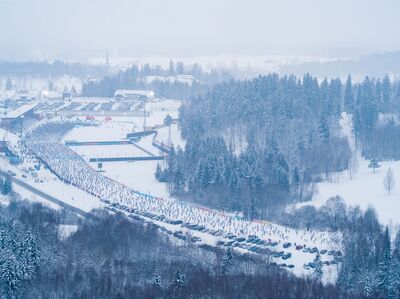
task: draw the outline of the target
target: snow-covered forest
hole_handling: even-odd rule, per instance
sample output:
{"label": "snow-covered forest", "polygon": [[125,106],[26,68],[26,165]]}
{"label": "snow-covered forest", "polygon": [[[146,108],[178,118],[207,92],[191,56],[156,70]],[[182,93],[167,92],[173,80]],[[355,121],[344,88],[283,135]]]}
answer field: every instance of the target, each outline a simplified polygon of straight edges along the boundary
{"label": "snow-covered forest", "polygon": [[130,298],[301,299],[400,299],[400,23],[400,2],[390,0],[282,1],[260,0],[249,1],[115,0],[80,1],[76,0],[0,0],[0,272],[0,299],[73,299],[77,298],[116,299]]}

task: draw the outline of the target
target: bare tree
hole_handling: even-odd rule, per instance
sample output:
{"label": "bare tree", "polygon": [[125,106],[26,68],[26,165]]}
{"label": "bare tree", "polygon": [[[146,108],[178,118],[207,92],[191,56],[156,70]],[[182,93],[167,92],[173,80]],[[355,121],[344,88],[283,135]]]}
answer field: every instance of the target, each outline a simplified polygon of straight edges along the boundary
{"label": "bare tree", "polygon": [[356,175],[358,171],[359,167],[358,159],[357,156],[357,152],[355,151],[353,151],[352,156],[349,163],[348,171],[350,179],[353,179],[354,175]]}
{"label": "bare tree", "polygon": [[390,167],[389,167],[383,181],[383,184],[386,191],[387,191],[389,195],[394,188],[395,184],[394,176],[392,171]]}

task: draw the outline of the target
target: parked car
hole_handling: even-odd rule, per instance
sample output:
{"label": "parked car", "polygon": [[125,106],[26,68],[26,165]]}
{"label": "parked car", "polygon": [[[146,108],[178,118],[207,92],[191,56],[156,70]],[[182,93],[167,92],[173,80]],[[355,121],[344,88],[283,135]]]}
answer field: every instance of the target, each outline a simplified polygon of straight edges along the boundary
{"label": "parked car", "polygon": [[284,252],[282,251],[280,252],[279,252],[275,254],[274,255],[275,258],[279,258],[283,256],[284,254]]}
{"label": "parked car", "polygon": [[283,244],[283,248],[286,248],[284,249],[291,247],[292,244],[289,242],[287,242]]}
{"label": "parked car", "polygon": [[196,237],[193,237],[191,238],[191,242],[196,243],[196,242],[200,242],[201,240],[201,238],[194,236]]}

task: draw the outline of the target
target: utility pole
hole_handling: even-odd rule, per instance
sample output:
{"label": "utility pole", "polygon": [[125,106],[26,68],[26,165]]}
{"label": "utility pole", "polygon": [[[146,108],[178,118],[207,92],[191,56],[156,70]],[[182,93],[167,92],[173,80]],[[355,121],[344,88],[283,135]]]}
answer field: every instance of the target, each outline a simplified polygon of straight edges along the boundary
{"label": "utility pole", "polygon": [[146,106],[147,98],[145,98],[144,103],[144,117],[143,130],[145,133],[146,129]]}
{"label": "utility pole", "polygon": [[23,131],[23,125],[24,115],[21,115],[20,118],[20,133],[22,139]]}
{"label": "utility pole", "polygon": [[[5,118],[8,122],[8,117],[7,119],[8,113],[8,101],[6,98],[5,103]],[[3,131],[5,131],[5,135],[3,136],[3,140],[8,140],[8,128]]]}
{"label": "utility pole", "polygon": [[169,123],[168,130],[168,145],[170,149],[171,147],[171,123]]}

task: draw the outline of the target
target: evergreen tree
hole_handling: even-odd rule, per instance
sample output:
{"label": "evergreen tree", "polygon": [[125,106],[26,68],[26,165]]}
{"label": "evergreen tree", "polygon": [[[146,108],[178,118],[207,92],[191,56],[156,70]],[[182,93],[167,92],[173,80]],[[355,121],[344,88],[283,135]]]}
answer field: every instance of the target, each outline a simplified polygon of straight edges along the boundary
{"label": "evergreen tree", "polygon": [[351,76],[349,75],[346,82],[344,94],[344,104],[346,111],[350,112],[353,111],[354,107],[354,101],[353,88],[352,83]]}
{"label": "evergreen tree", "polygon": [[381,166],[379,162],[376,158],[372,158],[370,161],[370,162],[368,166],[368,167],[373,169],[373,172],[375,172],[377,168],[379,168]]}
{"label": "evergreen tree", "polygon": [[178,61],[175,66],[175,70],[177,75],[181,75],[184,74],[184,65],[182,61]]}
{"label": "evergreen tree", "polygon": [[174,285],[179,288],[184,287],[188,284],[187,283],[186,275],[180,272],[180,270],[177,270],[175,277],[173,281]]}
{"label": "evergreen tree", "polygon": [[170,60],[169,65],[169,67],[168,72],[170,76],[174,76],[175,75],[174,64],[172,60]]}
{"label": "evergreen tree", "polygon": [[12,180],[10,175],[8,175],[3,179],[2,188],[1,190],[3,195],[7,195],[11,193],[12,191]]}
{"label": "evergreen tree", "polygon": [[229,267],[232,263],[233,254],[232,256],[231,246],[230,248],[229,246],[223,258],[221,270],[221,271],[224,275],[228,270]]}
{"label": "evergreen tree", "polygon": [[330,136],[330,130],[328,121],[328,117],[326,113],[324,112],[323,112],[320,117],[319,122],[319,130],[320,136],[326,143],[329,138]]}
{"label": "evergreen tree", "polygon": [[363,117],[363,126],[364,132],[369,133],[371,130],[375,125],[378,119],[378,111],[374,97],[372,88],[372,84],[369,78],[367,76],[366,78],[362,84],[362,93],[361,106]]}
{"label": "evergreen tree", "polygon": [[41,261],[41,255],[40,246],[37,237],[29,231],[28,231],[20,247],[20,259],[23,266],[23,275],[24,279],[30,279],[35,275]]}
{"label": "evergreen tree", "polygon": [[357,145],[358,147],[358,143],[362,130],[363,126],[362,122],[363,118],[362,119],[361,101],[362,103],[361,96],[361,85],[358,85],[356,102],[354,107],[353,110],[353,125],[352,129],[355,136],[356,147]]}
{"label": "evergreen tree", "polygon": [[382,250],[383,254],[379,264],[379,267],[377,281],[377,288],[381,295],[385,298],[390,298],[392,292],[391,281],[391,268],[392,264],[391,255],[391,243],[390,236],[388,228],[386,228],[384,234],[383,239]]}
{"label": "evergreen tree", "polygon": [[398,258],[392,255],[391,275],[390,276],[391,296],[394,298],[399,298],[400,296],[400,262]]}
{"label": "evergreen tree", "polygon": [[154,272],[153,281],[153,286],[157,287],[158,288],[162,287],[161,286],[161,279],[160,275],[156,272],[155,274]]}
{"label": "evergreen tree", "polygon": [[387,105],[388,104],[390,103],[390,97],[391,87],[391,83],[388,75],[386,74],[383,80],[382,85],[382,99],[383,103]]}
{"label": "evergreen tree", "polygon": [[159,163],[157,163],[155,175],[156,180],[161,181],[159,182],[163,182],[165,181],[164,177],[163,172]]}
{"label": "evergreen tree", "polygon": [[363,293],[364,294],[364,298],[372,298],[372,291],[370,278],[367,276],[365,280],[364,288]]}
{"label": "evergreen tree", "polygon": [[321,256],[320,256],[319,252],[318,252],[315,257],[313,261],[315,264],[315,268],[314,272],[317,279],[321,279],[323,273],[322,266]]}
{"label": "evergreen tree", "polygon": [[1,291],[3,295],[7,298],[13,298],[15,294],[22,285],[22,279],[20,275],[20,270],[18,262],[13,252],[6,249],[1,251],[0,256],[0,281]]}

